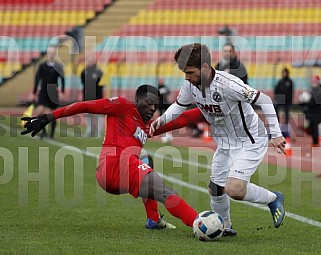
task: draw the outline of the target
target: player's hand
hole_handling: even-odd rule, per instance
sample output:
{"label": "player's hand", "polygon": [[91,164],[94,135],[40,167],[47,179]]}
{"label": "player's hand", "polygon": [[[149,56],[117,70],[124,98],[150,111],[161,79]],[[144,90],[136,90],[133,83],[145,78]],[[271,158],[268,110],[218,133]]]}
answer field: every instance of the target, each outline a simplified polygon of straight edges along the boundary
{"label": "player's hand", "polygon": [[25,130],[21,132],[21,135],[24,135],[29,133],[32,132],[31,135],[33,137],[41,130],[50,122],[47,115],[46,114],[35,117],[22,117],[21,120],[26,122],[24,126]]}
{"label": "player's hand", "polygon": [[272,147],[274,147],[279,154],[286,154],[285,150],[285,146],[286,142],[284,137],[282,136],[278,136],[280,137],[272,138],[271,138],[270,142],[269,142]]}
{"label": "player's hand", "polygon": [[162,117],[159,117],[151,123],[149,131],[149,134],[151,138],[153,137],[153,133],[161,126],[165,123],[164,122],[161,118]]}

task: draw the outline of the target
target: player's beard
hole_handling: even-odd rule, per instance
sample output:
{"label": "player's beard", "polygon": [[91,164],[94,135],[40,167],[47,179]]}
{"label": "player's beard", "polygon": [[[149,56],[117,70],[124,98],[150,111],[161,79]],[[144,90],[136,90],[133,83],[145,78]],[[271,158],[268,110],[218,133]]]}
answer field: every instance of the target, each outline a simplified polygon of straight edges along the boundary
{"label": "player's beard", "polygon": [[205,73],[201,73],[200,84],[206,87],[208,87],[210,85],[211,81],[211,79],[209,79]]}
{"label": "player's beard", "polygon": [[201,84],[201,76],[197,81],[193,83],[194,86],[198,86],[198,88]]}
{"label": "player's beard", "polygon": [[192,82],[192,85],[199,87],[201,86],[202,82],[202,81],[204,78],[202,74],[201,74],[198,80],[194,82]]}
{"label": "player's beard", "polygon": [[200,78],[199,78],[197,82],[192,83],[193,85],[198,87],[202,92],[202,95],[204,99],[205,97],[205,87],[208,87],[212,81],[207,78],[206,74],[201,72]]}
{"label": "player's beard", "polygon": [[202,92],[202,97],[204,98],[206,97],[205,88],[210,86],[210,85],[212,81],[212,79],[208,77],[205,73],[201,72],[200,83],[200,88]]}

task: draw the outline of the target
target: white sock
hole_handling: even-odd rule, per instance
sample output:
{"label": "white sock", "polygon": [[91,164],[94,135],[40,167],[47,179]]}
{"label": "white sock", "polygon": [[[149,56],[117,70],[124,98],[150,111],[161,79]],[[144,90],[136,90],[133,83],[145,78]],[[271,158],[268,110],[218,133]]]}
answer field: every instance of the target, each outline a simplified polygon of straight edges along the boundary
{"label": "white sock", "polygon": [[211,196],[210,206],[211,206],[212,211],[214,211],[221,215],[223,217],[224,221],[224,226],[225,228],[229,228],[231,227],[230,212],[230,199],[228,195],[225,194],[221,196]]}
{"label": "white sock", "polygon": [[247,192],[243,200],[244,201],[252,202],[254,203],[267,204],[275,200],[276,199],[276,195],[270,191],[266,189],[256,185],[252,183],[248,183],[247,186]]}

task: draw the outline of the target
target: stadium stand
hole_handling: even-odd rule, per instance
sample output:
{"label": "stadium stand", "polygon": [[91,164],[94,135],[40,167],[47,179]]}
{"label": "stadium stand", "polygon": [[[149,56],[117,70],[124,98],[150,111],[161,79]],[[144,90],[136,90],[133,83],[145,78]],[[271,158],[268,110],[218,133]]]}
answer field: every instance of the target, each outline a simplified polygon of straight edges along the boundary
{"label": "stadium stand", "polygon": [[[226,37],[219,34],[226,25],[235,35],[232,39],[237,48],[239,56],[248,69],[250,85],[270,93],[284,65],[289,68],[296,85],[297,92],[309,86],[309,78],[305,69],[294,68],[309,60],[319,60],[321,39],[319,29],[321,22],[321,2],[316,0],[287,0],[283,1],[273,0],[268,1],[242,0],[217,1],[207,0],[198,1],[192,0],[116,0],[110,8],[104,9],[112,0],[79,1],[47,0],[0,0],[0,30],[5,37],[0,37],[0,81],[20,70],[24,70],[25,66],[41,56],[49,43],[56,43],[52,38],[70,31],[73,27],[85,24],[99,12],[104,12],[85,27],[85,35],[95,35],[97,44],[95,48],[99,65],[105,74],[102,82],[109,85],[111,96],[122,90],[133,90],[137,84],[149,82],[156,85],[158,77],[162,77],[167,85],[178,89],[184,77],[173,63],[173,53],[180,45],[192,42],[204,42],[211,48],[214,64],[221,56],[222,45],[226,42]],[[78,78],[84,65],[81,56],[76,66],[67,59],[66,72],[66,81],[67,91],[78,90],[82,87]],[[8,43],[6,37],[12,37],[17,44],[9,46],[9,53],[5,51],[3,45]],[[319,73],[318,66],[308,72]],[[19,49],[19,55],[15,50],[16,45]]]}
{"label": "stadium stand", "polygon": [[[20,104],[26,101],[32,90],[34,77],[38,62],[45,60],[45,53],[48,45],[57,43],[64,39],[66,34],[71,31],[76,27],[84,27],[84,36],[96,36],[97,43],[101,41],[106,35],[110,35],[127,23],[132,16],[136,15],[138,11],[145,8],[152,0],[139,0],[135,1],[127,0],[94,0],[90,1],[82,0],[8,0],[0,0],[0,85],[0,91],[1,95],[5,95],[0,104],[4,106]],[[73,85],[79,81],[75,78],[74,63],[69,63],[73,58],[77,63],[77,57],[70,51],[70,42],[59,48],[59,56],[61,60],[67,67],[67,71],[72,70],[66,75],[67,85],[67,99],[70,94],[68,88],[73,89]],[[68,69],[70,65],[72,68]]]}
{"label": "stadium stand", "polygon": [[[107,36],[102,44],[97,46],[97,54],[103,63],[108,57],[129,62],[133,59],[138,60],[136,64],[128,63],[131,68],[126,68],[127,72],[119,71],[110,77],[111,81],[116,86],[128,89],[140,82],[151,81],[156,82],[155,74],[161,76],[173,88],[178,89],[183,79],[182,74],[173,68],[173,53],[180,45],[193,42],[203,42],[211,47],[214,64],[220,57],[222,47],[226,40],[225,36],[220,36],[220,30],[227,25],[236,35],[232,40],[237,47],[241,58],[248,68],[250,85],[259,89],[264,90],[270,94],[275,83],[284,65],[289,68],[296,85],[297,93],[302,89],[309,87],[309,78],[306,70],[292,67],[308,60],[319,60],[320,45],[319,28],[321,21],[321,1],[309,0],[303,2],[299,0],[287,1],[266,1],[244,0],[217,1],[205,0],[201,1],[187,0],[156,0],[147,8],[140,11],[138,15],[132,17],[129,22],[113,36],[121,36],[112,52],[108,52],[108,45],[113,38]],[[144,65],[152,67],[154,63],[159,63],[158,70],[154,68],[144,69]],[[321,72],[317,66],[309,71],[313,73]],[[145,50],[137,50],[138,44]],[[145,52],[149,49],[149,55]]]}
{"label": "stadium stand", "polygon": [[34,59],[38,59],[46,50],[49,44],[57,44],[58,40],[57,36],[63,35],[75,26],[81,26],[86,24],[88,20],[93,19],[97,13],[102,11],[105,5],[111,4],[111,0],[96,0],[92,1],[78,0],[68,0],[70,1],[58,0],[53,1],[47,0],[25,0],[21,1],[13,0],[0,0],[0,29],[1,33],[0,42],[0,60],[3,64],[0,68],[0,73],[1,81],[11,77],[17,72],[21,70],[21,65],[28,65]]}

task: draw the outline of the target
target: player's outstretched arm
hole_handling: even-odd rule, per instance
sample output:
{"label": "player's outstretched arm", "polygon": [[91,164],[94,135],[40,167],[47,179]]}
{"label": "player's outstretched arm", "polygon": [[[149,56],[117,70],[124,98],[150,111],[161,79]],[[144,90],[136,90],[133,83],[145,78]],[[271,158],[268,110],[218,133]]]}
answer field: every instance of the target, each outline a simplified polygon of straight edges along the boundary
{"label": "player's outstretched arm", "polygon": [[163,125],[177,118],[181,113],[185,111],[187,107],[185,107],[181,106],[176,103],[173,103],[165,112],[165,113],[152,122],[150,126],[149,135],[151,137],[153,137],[155,131],[161,127]]}
{"label": "player's outstretched arm", "polygon": [[81,113],[104,114],[105,114],[107,110],[106,109],[110,104],[108,99],[105,98],[103,99],[89,101],[77,102],[58,109],[54,111],[53,112],[54,118],[56,119],[64,117],[72,116]]}
{"label": "player's outstretched arm", "polygon": [[118,111],[119,112],[124,110],[122,109],[127,109],[128,105],[120,102],[112,103],[113,100],[109,99],[100,99],[96,100],[81,102],[77,102],[58,109],[49,114],[46,114],[35,117],[23,117],[22,120],[27,122],[24,126],[25,130],[20,133],[23,135],[30,133],[33,137],[49,123],[53,120],[81,113],[105,114],[113,114]]}
{"label": "player's outstretched arm", "polygon": [[178,118],[162,126],[154,132],[155,137],[156,136],[167,132],[185,127],[193,123],[200,121],[202,117],[202,113],[201,112],[198,108],[194,108],[194,109],[183,112]]}

